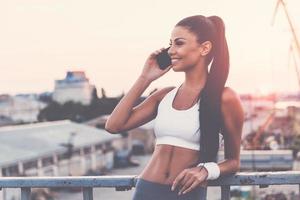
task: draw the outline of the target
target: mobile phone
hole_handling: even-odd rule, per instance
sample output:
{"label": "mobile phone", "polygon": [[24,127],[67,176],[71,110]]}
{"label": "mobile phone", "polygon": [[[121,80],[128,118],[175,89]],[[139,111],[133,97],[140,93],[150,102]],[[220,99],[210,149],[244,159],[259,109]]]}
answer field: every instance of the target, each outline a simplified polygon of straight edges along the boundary
{"label": "mobile phone", "polygon": [[167,48],[162,51],[162,52],[157,55],[156,59],[160,69],[164,70],[165,69],[172,64],[171,61],[171,59],[168,53],[168,51],[170,47]]}

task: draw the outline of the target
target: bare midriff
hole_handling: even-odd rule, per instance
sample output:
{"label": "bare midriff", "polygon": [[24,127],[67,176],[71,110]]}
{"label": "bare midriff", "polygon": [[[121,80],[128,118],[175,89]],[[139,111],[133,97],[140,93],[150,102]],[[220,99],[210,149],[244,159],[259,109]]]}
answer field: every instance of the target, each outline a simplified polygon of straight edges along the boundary
{"label": "bare midriff", "polygon": [[138,177],[146,180],[158,183],[171,185],[175,179],[184,169],[196,166],[199,158],[199,151],[165,144],[155,145],[155,149],[151,158],[149,162],[143,171]]}

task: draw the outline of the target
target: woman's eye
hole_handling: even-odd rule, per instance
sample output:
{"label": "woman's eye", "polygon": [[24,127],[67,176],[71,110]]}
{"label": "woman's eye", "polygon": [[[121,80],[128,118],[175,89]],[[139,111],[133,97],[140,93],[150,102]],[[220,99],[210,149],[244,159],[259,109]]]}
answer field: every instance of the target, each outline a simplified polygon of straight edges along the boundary
{"label": "woman's eye", "polygon": [[[177,46],[180,46],[184,44],[183,42],[175,42],[176,47]],[[172,46],[172,43],[169,43],[169,46]]]}

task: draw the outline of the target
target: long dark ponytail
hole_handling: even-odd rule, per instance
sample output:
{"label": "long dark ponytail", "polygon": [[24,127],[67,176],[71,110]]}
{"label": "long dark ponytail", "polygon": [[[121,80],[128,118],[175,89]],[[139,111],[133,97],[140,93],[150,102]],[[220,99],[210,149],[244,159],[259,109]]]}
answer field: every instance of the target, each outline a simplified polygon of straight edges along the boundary
{"label": "long dark ponytail", "polygon": [[215,161],[216,159],[219,147],[219,134],[221,130],[222,121],[221,106],[221,102],[222,92],[228,76],[229,68],[229,55],[227,43],[225,35],[225,28],[222,18],[216,16],[207,17],[200,15],[185,18],[175,25],[185,27],[197,36],[199,44],[210,40],[212,44],[212,49],[206,58],[206,63],[208,66],[211,62],[211,65],[206,83],[201,94],[201,99],[199,107],[200,135],[200,151],[199,156],[200,162],[204,162]]}

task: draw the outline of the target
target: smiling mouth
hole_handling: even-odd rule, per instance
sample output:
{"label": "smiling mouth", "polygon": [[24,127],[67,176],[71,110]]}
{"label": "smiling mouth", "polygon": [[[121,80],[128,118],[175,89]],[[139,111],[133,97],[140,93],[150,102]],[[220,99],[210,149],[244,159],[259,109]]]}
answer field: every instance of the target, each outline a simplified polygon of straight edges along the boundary
{"label": "smiling mouth", "polygon": [[179,61],[181,59],[176,58],[172,58],[171,60],[172,64],[173,64]]}

